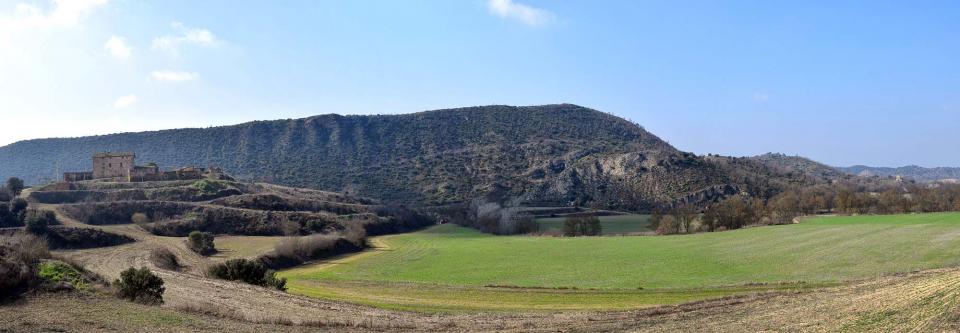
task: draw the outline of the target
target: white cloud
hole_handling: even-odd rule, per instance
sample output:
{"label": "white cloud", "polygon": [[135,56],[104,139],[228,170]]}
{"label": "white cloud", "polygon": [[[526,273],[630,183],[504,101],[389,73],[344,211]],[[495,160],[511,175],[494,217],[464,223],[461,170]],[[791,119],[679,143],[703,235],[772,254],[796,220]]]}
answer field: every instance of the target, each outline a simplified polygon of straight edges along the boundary
{"label": "white cloud", "polygon": [[554,14],[548,11],[523,4],[514,2],[511,0],[487,0],[487,7],[492,14],[501,18],[508,19],[513,19],[530,26],[541,26],[551,22],[555,18]]}
{"label": "white cloud", "polygon": [[119,98],[115,101],[113,105],[115,109],[122,109],[130,106],[138,102],[140,100],[134,95],[126,95],[128,96],[123,96]]}
{"label": "white cloud", "polygon": [[121,60],[129,58],[132,52],[132,48],[127,45],[124,38],[116,36],[111,36],[105,44],[104,47],[107,50],[116,58]]}
{"label": "white cloud", "polygon": [[90,11],[99,6],[106,4],[108,0],[53,0],[52,9],[47,13],[35,6],[23,3],[19,3],[16,7],[16,14],[12,17],[0,17],[0,31],[6,31],[35,28],[37,29],[70,27],[75,25]]}
{"label": "white cloud", "polygon": [[194,28],[189,28],[179,22],[172,22],[171,27],[180,33],[176,35],[168,35],[155,38],[152,43],[152,48],[156,50],[160,50],[169,52],[173,54],[177,54],[181,44],[191,44],[209,47],[219,45],[221,42],[212,32],[206,29]]}
{"label": "white cloud", "polygon": [[154,80],[158,81],[175,82],[180,82],[189,81],[197,79],[200,76],[196,73],[182,71],[166,70],[159,70],[151,72],[151,76]]}

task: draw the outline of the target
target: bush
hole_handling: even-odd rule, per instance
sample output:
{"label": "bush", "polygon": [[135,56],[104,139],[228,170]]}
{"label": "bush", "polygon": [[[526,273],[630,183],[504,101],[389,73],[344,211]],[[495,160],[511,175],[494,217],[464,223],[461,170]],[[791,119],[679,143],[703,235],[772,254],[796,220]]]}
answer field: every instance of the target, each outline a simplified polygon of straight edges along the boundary
{"label": "bush", "polygon": [[0,236],[0,299],[15,296],[37,282],[35,278],[33,267],[39,263],[41,259],[50,257],[46,242],[43,238],[21,233],[14,236]]}
{"label": "bush", "polygon": [[131,267],[121,273],[121,278],[117,280],[113,283],[117,290],[117,296],[121,298],[144,304],[162,304],[163,300],[162,296],[165,290],[164,286],[164,281],[159,277],[153,274],[148,268],[144,267],[137,269]]}
{"label": "bush", "polygon": [[540,224],[535,221],[534,217],[528,214],[523,214],[516,217],[515,222],[515,234],[524,234],[535,233],[540,231]]}
{"label": "bush", "polygon": [[216,251],[214,244],[214,236],[212,233],[196,231],[192,231],[188,236],[188,247],[195,252],[202,255],[207,255],[215,253]]}
{"label": "bush", "polygon": [[9,209],[11,213],[15,216],[20,216],[22,221],[22,215],[27,208],[28,207],[28,203],[25,199],[21,198],[15,198],[8,204],[10,205]]}
{"label": "bush", "polygon": [[84,278],[83,273],[66,263],[54,260],[41,263],[38,267],[38,271],[37,275],[47,281],[58,284],[65,284],[77,290],[85,290],[89,288],[88,284]]}
{"label": "bush", "polygon": [[567,217],[564,222],[563,229],[564,236],[572,237],[579,236],[596,236],[601,234],[601,227],[599,219],[591,214],[576,214]]}
{"label": "bush", "polygon": [[181,266],[176,256],[173,252],[166,248],[156,248],[151,251],[149,258],[150,262],[157,266],[158,268],[170,270],[179,270]]}
{"label": "bush", "polygon": [[57,224],[57,220],[54,212],[46,210],[39,210],[31,209],[27,211],[24,221],[27,231],[33,234],[39,235],[46,234],[48,230],[48,226]]}
{"label": "bush", "polygon": [[47,229],[45,236],[51,249],[82,249],[103,247],[119,245],[133,242],[135,240],[128,236],[108,232],[98,229],[84,228],[52,227]]}
{"label": "bush", "polygon": [[318,234],[300,237],[287,237],[280,241],[275,247],[273,252],[258,259],[267,267],[277,269],[291,267],[309,261],[362,250],[366,245],[366,239],[362,228],[355,228],[360,231],[349,231],[342,235],[326,235]]}
{"label": "bush", "polygon": [[277,278],[275,272],[267,268],[261,262],[247,259],[233,259],[210,267],[207,272],[209,276],[225,280],[240,281],[250,284],[267,287],[272,287],[282,291],[286,290],[286,278]]}

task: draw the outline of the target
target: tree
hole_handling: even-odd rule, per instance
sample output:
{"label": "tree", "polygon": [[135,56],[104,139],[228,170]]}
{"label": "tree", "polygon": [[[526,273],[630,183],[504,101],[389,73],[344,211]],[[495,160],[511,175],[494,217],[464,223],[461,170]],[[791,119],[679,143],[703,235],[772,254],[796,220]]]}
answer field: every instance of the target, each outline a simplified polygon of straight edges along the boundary
{"label": "tree", "polygon": [[719,210],[721,209],[719,204],[713,204],[706,209],[703,214],[701,218],[701,227],[705,229],[710,232],[714,232],[719,225],[720,219],[720,214]]}
{"label": "tree", "polygon": [[163,304],[164,282],[160,277],[153,274],[148,268],[144,267],[137,269],[131,267],[121,273],[121,278],[116,280],[113,284],[116,288],[118,297],[145,304]]}
{"label": "tree", "polygon": [[11,192],[14,196],[18,196],[22,191],[25,188],[24,183],[22,180],[16,177],[11,177],[7,180],[5,188]]}
{"label": "tree", "polygon": [[691,223],[696,219],[697,215],[696,209],[692,205],[688,205],[684,204],[676,207],[671,211],[671,215],[673,215],[674,221],[676,224],[677,232],[690,233]]}
{"label": "tree", "polygon": [[654,230],[658,230],[662,220],[663,216],[662,211],[658,208],[654,208],[651,213],[649,221],[650,221],[650,224],[649,229]]}
{"label": "tree", "polygon": [[679,229],[677,224],[673,215],[664,215],[661,219],[655,232],[660,235],[664,235],[675,234],[679,233]]}

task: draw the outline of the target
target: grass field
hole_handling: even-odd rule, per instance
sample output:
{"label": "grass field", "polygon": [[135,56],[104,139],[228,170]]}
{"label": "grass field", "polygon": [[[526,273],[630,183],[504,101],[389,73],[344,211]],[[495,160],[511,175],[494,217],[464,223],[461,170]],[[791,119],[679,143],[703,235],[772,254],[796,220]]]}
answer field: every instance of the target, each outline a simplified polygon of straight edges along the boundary
{"label": "grass field", "polygon": [[219,251],[212,257],[229,259],[238,258],[252,258],[266,253],[272,251],[277,243],[285,237],[278,236],[222,236],[215,239],[215,248]]}
{"label": "grass field", "polygon": [[[622,215],[600,216],[598,218],[601,224],[601,233],[605,235],[636,233],[651,231],[649,228],[649,215],[630,214],[628,215]],[[538,218],[536,221],[541,225],[541,231],[562,231],[562,227],[566,217],[556,217],[554,218]]]}
{"label": "grass field", "polygon": [[[453,225],[438,226],[421,232],[376,238],[382,250],[365,253],[358,257],[285,271],[291,292],[391,307],[432,310],[533,308],[538,309],[616,308],[669,304],[697,299],[769,289],[799,288],[907,271],[956,265],[960,260],[960,213],[890,216],[824,217],[809,219],[802,224],[753,228],[727,232],[672,236],[555,238],[514,236],[504,237],[491,236]],[[520,291],[538,291],[544,295],[518,296]],[[495,288],[489,286],[538,287],[534,289]],[[583,294],[575,297],[566,294],[572,287]],[[749,284],[766,284],[747,290],[736,290]],[[675,293],[668,298],[657,292]]]}

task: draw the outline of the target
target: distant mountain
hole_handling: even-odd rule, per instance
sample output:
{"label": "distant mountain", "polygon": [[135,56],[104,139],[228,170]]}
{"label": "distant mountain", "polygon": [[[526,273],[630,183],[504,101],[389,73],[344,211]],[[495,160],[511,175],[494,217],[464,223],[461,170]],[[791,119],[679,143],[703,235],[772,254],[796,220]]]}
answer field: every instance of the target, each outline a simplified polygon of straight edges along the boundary
{"label": "distant mountain", "polygon": [[217,165],[238,178],[363,195],[389,202],[428,205],[467,201],[480,195],[524,205],[581,205],[639,211],[678,201],[705,202],[730,194],[742,193],[770,196],[789,186],[822,182],[831,175],[817,167],[810,168],[795,166],[785,157],[732,158],[715,156],[705,157],[679,151],[636,124],[612,115],[570,104],[521,107],[489,106],[441,110],[399,115],[347,116],[332,114],[292,120],[257,121],[238,125],[198,129],[181,129],[72,138],[31,140],[0,147],[0,177],[17,176],[34,183],[44,178],[57,178],[60,172],[90,169],[90,155],[103,151],[136,151],[138,163],[155,162],[164,167],[191,165]]}
{"label": "distant mountain", "polygon": [[849,174],[868,177],[874,176],[887,177],[891,177],[900,176],[920,182],[949,181],[955,181],[960,179],[960,168],[946,167],[926,168],[914,165],[894,168],[888,167],[872,167],[861,165],[847,167],[841,167],[837,169]]}

